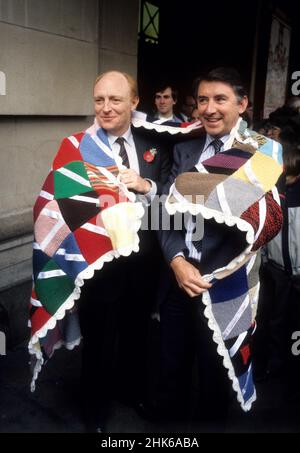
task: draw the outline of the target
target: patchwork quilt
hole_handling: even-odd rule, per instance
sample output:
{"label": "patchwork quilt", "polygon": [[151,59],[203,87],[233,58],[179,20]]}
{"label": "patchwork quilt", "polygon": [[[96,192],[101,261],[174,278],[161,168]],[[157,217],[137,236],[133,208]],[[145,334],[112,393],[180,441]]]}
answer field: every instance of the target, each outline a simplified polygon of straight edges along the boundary
{"label": "patchwork quilt", "polygon": [[[33,249],[33,283],[30,307],[30,317],[31,335],[29,346],[33,375],[31,389],[34,390],[36,378],[44,362],[51,357],[54,351],[63,345],[70,350],[79,344],[81,339],[76,302],[80,297],[81,288],[85,280],[93,277],[95,270],[100,270],[106,262],[139,251],[139,238],[137,232],[140,227],[144,209],[141,203],[136,200],[136,195],[128,190],[120,181],[118,177],[122,163],[119,157],[115,160],[105,132],[95,124],[85,131],[65,138],[60,147],[34,207],[34,229],[35,239]],[[162,132],[186,134],[200,127],[195,123],[183,128],[146,123],[143,116],[137,113],[131,119],[134,126]]]}
{"label": "patchwork quilt", "polygon": [[188,212],[204,223],[204,234],[202,240],[195,240],[194,245],[201,254],[199,268],[203,277],[212,283],[212,287],[202,295],[205,306],[205,312],[218,352],[222,357],[237,398],[243,410],[248,411],[256,397],[255,387],[253,382],[251,352],[251,338],[255,328],[255,318],[259,288],[258,271],[260,261],[258,251],[260,247],[277,235],[282,225],[282,215],[278,193],[275,185],[282,171],[281,145],[254,132],[247,129],[244,122],[240,121],[232,141],[226,145],[226,150],[202,162],[197,168],[199,172],[190,172],[179,175],[170,189],[166,205],[167,212],[171,215]]}

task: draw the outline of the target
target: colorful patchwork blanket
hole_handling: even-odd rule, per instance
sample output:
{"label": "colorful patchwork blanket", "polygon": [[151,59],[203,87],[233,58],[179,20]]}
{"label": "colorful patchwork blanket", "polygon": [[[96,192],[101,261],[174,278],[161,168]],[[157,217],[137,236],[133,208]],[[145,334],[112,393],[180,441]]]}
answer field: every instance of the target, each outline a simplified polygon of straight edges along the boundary
{"label": "colorful patchwork blanket", "polygon": [[188,212],[204,223],[204,235],[201,241],[195,241],[194,245],[201,254],[199,265],[200,273],[214,285],[202,295],[205,306],[205,312],[218,352],[222,357],[237,398],[243,410],[248,411],[256,397],[252,374],[251,347],[251,338],[255,328],[255,318],[259,288],[258,270],[259,264],[259,256],[257,252],[260,247],[277,235],[282,225],[282,215],[278,193],[275,185],[282,171],[281,145],[254,132],[247,129],[244,122],[240,121],[231,142],[226,143],[226,150],[204,161],[197,168],[199,172],[184,173],[178,176],[171,188],[166,203],[166,209],[170,215]]}
{"label": "colorful patchwork blanket", "polygon": [[[144,209],[141,203],[136,200],[135,194],[127,190],[117,177],[123,162],[115,161],[105,131],[97,127],[96,123],[87,130],[64,139],[57,154],[34,207],[34,228],[35,240],[33,248],[33,284],[30,308],[31,336],[28,349],[32,355],[33,378],[31,387],[34,391],[36,378],[44,362],[62,345],[70,349],[78,345],[81,339],[76,302],[80,297],[80,292],[85,280],[93,277],[95,270],[100,270],[105,263],[121,256],[126,256],[139,250],[139,238],[137,232],[140,227]],[[198,128],[200,124],[192,124],[185,128],[157,125],[146,123],[143,116],[136,114],[132,120],[133,126],[154,129],[158,132],[181,133],[187,134]]]}

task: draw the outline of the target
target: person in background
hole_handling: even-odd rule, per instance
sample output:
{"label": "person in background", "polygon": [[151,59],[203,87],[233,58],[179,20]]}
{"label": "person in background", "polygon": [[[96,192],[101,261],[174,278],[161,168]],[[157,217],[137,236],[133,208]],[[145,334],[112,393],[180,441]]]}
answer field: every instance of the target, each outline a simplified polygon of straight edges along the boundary
{"label": "person in background", "polygon": [[[192,365],[196,354],[198,359],[199,397],[197,412],[203,419],[224,420],[228,408],[230,393],[230,383],[222,359],[212,338],[211,326],[216,324],[216,318],[224,325],[224,337],[220,338],[220,326],[214,330],[221,351],[226,346],[236,344],[235,353],[231,352],[233,363],[238,362],[236,373],[244,373],[241,379],[242,386],[249,385],[248,389],[243,388],[243,394],[251,400],[254,391],[252,387],[252,370],[248,343],[242,346],[241,338],[251,338],[251,325],[246,331],[243,323],[238,327],[241,317],[238,310],[239,302],[230,299],[230,292],[242,300],[252,300],[258,283],[258,255],[256,251],[264,242],[277,233],[281,225],[281,208],[269,192],[258,197],[252,192],[257,190],[250,184],[242,184],[241,197],[237,195],[236,180],[232,179],[232,189],[226,178],[251,158],[256,149],[249,147],[250,154],[243,148],[251,136],[258,148],[277,149],[280,156],[280,145],[247,129],[241,118],[247,107],[248,99],[239,75],[233,68],[217,68],[199,79],[196,91],[199,116],[205,132],[201,137],[175,145],[173,166],[164,191],[175,197],[179,204],[185,194],[195,192],[180,192],[183,196],[177,198],[177,180],[185,181],[187,191],[194,177],[207,177],[206,187],[210,184],[213,192],[213,178],[223,178],[228,185],[225,192],[233,204],[225,208],[231,212],[236,209],[235,205],[250,196],[253,200],[266,196],[268,203],[266,218],[274,228],[269,232],[266,223],[253,247],[255,260],[247,270],[240,268],[219,280],[208,281],[203,276],[218,268],[222,269],[232,258],[239,254],[239,235],[236,229],[228,229],[219,219],[216,223],[210,215],[204,222],[204,231],[202,239],[192,239],[197,225],[197,217],[190,215],[181,230],[174,228],[159,231],[159,240],[166,259],[173,273],[173,283],[161,308],[162,352],[160,386],[156,412],[164,413],[168,417],[184,417],[188,411],[188,407]],[[239,273],[247,273],[251,271],[251,279],[247,281],[245,293],[241,293]],[[276,162],[271,180],[274,185],[281,172],[280,163]],[[246,203],[245,212],[249,222],[258,215],[257,206],[248,218]],[[213,312],[209,316],[210,328],[204,310],[207,304]],[[256,157],[269,160],[264,153],[257,152]],[[214,208],[222,211],[219,204],[212,202]],[[211,198],[208,191],[207,197],[218,200],[217,193]],[[251,311],[251,301],[246,308]],[[226,305],[229,311],[227,319]],[[261,223],[258,218],[256,226]]]}
{"label": "person in background", "polygon": [[261,284],[259,302],[259,307],[257,315],[257,331],[254,337],[255,369],[255,377],[257,381],[281,375],[287,375],[291,356],[291,346],[292,332],[299,331],[300,323],[300,252],[299,247],[300,239],[300,134],[295,129],[293,132],[281,132],[280,138],[283,148],[284,173],[278,183],[283,213],[283,227],[276,237],[269,242],[263,249],[263,261],[261,269]]}
{"label": "person in background", "polygon": [[188,94],[184,96],[184,100],[181,106],[181,108],[180,112],[178,116],[183,122],[187,122],[191,121],[192,117],[192,113],[193,111],[196,107],[196,103],[194,98],[195,97],[190,94]]}
{"label": "person in background", "polygon": [[163,84],[157,88],[155,92],[154,100],[156,111],[153,116],[148,115],[147,120],[159,124],[169,122],[180,123],[181,119],[176,116],[174,112],[174,106],[176,105],[177,101],[178,94],[176,89],[172,86],[168,84]]}

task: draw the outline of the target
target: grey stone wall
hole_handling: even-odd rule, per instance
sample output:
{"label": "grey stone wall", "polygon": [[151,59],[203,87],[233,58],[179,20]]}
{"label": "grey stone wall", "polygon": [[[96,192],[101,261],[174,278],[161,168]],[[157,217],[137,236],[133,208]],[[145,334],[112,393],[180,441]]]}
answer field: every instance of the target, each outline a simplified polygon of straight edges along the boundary
{"label": "grey stone wall", "polygon": [[93,117],[80,118],[76,117],[49,118],[27,117],[20,117],[12,119],[0,117],[0,243],[0,290],[13,286],[30,278],[31,272],[32,238],[32,207],[50,167],[54,156],[63,137],[87,128],[92,123]]}
{"label": "grey stone wall", "polygon": [[139,7],[139,0],[124,1],[122,0],[101,0],[100,5],[99,44],[99,73],[113,68],[117,69],[121,69],[129,73],[135,78],[137,75],[137,41],[138,29]]}
{"label": "grey stone wall", "polygon": [[113,68],[126,71],[136,77],[137,67],[137,41],[139,0],[0,0],[0,209],[0,291],[14,286],[30,279],[32,243],[32,206],[50,167],[51,162],[63,137],[86,128],[90,125],[93,113],[92,92],[93,83],[98,73]]}
{"label": "grey stone wall", "polygon": [[92,108],[87,87],[91,86],[98,70],[98,16],[99,4],[97,0],[26,0],[0,0],[0,70],[6,74],[6,95],[1,100],[1,114],[18,115],[92,115]]}

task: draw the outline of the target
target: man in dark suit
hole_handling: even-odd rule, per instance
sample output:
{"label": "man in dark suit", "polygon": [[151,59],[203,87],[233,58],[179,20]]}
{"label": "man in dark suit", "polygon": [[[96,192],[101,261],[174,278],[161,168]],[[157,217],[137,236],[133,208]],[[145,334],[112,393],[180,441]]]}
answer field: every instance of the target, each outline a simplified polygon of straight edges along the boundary
{"label": "man in dark suit", "polygon": [[[192,233],[197,226],[191,214],[183,231],[170,230],[160,232],[160,244],[173,272],[173,285],[165,302],[161,308],[162,348],[162,378],[160,388],[159,408],[170,416],[185,417],[191,381],[191,364],[196,352],[199,364],[200,398],[201,417],[206,418],[223,417],[226,412],[230,390],[230,386],[226,371],[223,366],[222,357],[217,354],[216,346],[212,339],[212,332],[208,327],[201,298],[203,293],[213,286],[201,276],[213,271],[206,266],[205,258],[214,256],[215,261],[222,258],[222,251],[217,244],[224,237],[219,224],[205,220],[204,231],[206,231],[206,222],[210,222],[209,229],[209,236],[205,233],[203,239],[196,245],[192,239]],[[197,105],[205,133],[202,137],[176,145],[174,149],[174,162],[168,183],[165,188],[167,194],[177,175],[190,171],[201,171],[202,162],[220,152],[233,147],[233,142],[237,135],[238,127],[241,123],[240,116],[246,109],[248,100],[238,74],[233,70],[220,67],[199,80],[197,88]],[[233,237],[226,243],[228,248],[238,240]]]}
{"label": "man in dark suit", "polygon": [[[80,308],[80,319],[84,342],[83,350],[82,377],[83,402],[85,414],[89,425],[89,430],[101,432],[105,423],[113,386],[122,399],[135,406],[143,399],[146,391],[147,326],[155,292],[160,256],[159,248],[154,232],[150,231],[148,222],[148,229],[139,232],[139,252],[126,257],[122,257],[105,264],[101,271],[98,271],[92,280],[86,282],[82,294]],[[156,195],[161,193],[163,184],[168,180],[169,164],[168,154],[156,139],[131,126],[131,116],[139,101],[136,83],[128,74],[115,71],[111,71],[98,76],[94,86],[94,99],[96,118],[96,126],[105,132],[119,170],[120,181],[124,183],[129,190],[134,191],[144,204],[146,211]]]}
{"label": "man in dark suit", "polygon": [[174,110],[174,106],[176,105],[177,101],[178,94],[175,88],[168,84],[160,84],[155,91],[154,100],[156,111],[153,115],[148,115],[147,118],[148,121],[158,123],[156,124],[171,123],[180,123],[183,121],[175,115]]}

